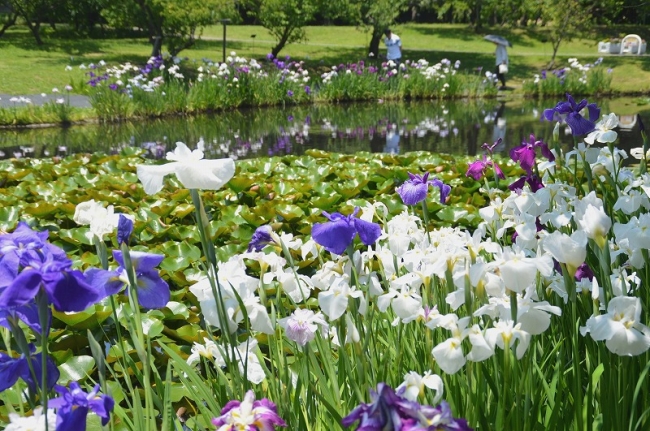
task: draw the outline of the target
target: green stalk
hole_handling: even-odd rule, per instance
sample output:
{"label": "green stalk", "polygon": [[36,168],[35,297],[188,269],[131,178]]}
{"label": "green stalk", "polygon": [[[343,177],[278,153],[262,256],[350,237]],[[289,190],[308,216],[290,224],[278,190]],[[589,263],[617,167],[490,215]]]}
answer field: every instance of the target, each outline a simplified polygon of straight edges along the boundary
{"label": "green stalk", "polygon": [[[36,301],[38,310],[39,322],[41,326],[41,335],[40,339],[41,343],[41,353],[42,357],[41,364],[41,378],[40,399],[43,410],[47,416],[48,406],[47,371],[49,320],[49,307],[50,307],[46,293],[41,290],[36,296]],[[45,419],[45,431],[48,431],[48,421]],[[32,361],[29,359],[28,363]]]}
{"label": "green stalk", "polygon": [[151,366],[153,362],[148,353],[147,344],[144,336],[137,289],[137,278],[132,263],[128,246],[124,242],[121,246],[122,255],[129,282],[129,300],[132,310],[135,323],[132,328],[137,340],[136,351],[143,366],[143,383],[145,395],[145,426],[147,430],[155,431],[156,428],[151,381]]}

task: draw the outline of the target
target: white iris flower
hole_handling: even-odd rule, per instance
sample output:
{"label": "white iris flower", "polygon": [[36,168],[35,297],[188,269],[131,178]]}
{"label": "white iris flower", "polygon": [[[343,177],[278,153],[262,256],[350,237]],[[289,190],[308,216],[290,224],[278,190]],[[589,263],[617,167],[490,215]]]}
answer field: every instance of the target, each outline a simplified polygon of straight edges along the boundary
{"label": "white iris flower", "polygon": [[182,142],[177,142],[174,152],[167,152],[166,159],[172,162],[162,165],[137,165],[137,174],[147,194],[155,194],[163,188],[163,179],[166,175],[175,174],[180,182],[189,189],[217,190],[224,186],[233,176],[235,172],[235,165],[233,160],[229,158],[210,160],[204,159],[204,143],[202,139],[197,145],[197,149],[192,151]]}

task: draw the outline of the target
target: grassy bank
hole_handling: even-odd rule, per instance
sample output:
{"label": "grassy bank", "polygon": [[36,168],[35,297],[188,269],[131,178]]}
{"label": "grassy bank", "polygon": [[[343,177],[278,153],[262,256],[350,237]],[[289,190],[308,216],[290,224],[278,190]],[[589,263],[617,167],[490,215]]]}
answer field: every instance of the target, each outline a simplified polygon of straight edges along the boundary
{"label": "grassy bank", "polygon": [[[107,39],[84,40],[54,32],[46,34],[44,47],[37,47],[25,28],[7,32],[0,40],[0,55],[6,60],[0,64],[0,93],[18,95],[48,92],[54,87],[61,87],[70,81],[71,73],[65,70],[66,65],[78,66],[101,60],[111,63],[130,61],[141,65],[148,58],[150,47],[145,38]],[[461,60],[461,70],[480,68],[493,69],[494,47],[464,25],[434,25],[414,24],[396,27],[395,30],[403,39],[405,58],[415,60],[423,58],[433,64],[446,57],[452,61]],[[308,39],[306,43],[289,45],[280,53],[305,62],[309,68],[323,70],[335,64],[353,62],[366,58],[366,47],[369,35],[356,27],[309,27],[307,31]],[[511,65],[508,79],[515,95],[523,82],[544,68],[550,59],[552,51],[543,33],[526,30],[507,30],[497,28],[485,30],[507,36],[515,46],[510,49]],[[612,89],[617,93],[650,92],[650,56],[619,56],[607,55],[604,60],[604,65],[613,69]],[[274,43],[267,31],[259,26],[244,26],[232,25],[227,28],[226,52],[235,51],[240,55],[251,58],[263,58],[270,50]],[[204,30],[203,37],[193,49],[181,52],[185,57],[198,60],[208,58],[218,61],[222,58],[222,26],[213,26]],[[586,39],[580,39],[563,44],[559,50],[557,66],[566,66],[568,57],[579,57],[582,63],[594,61],[600,56],[597,51],[597,40],[604,38],[604,34]],[[621,34],[632,29],[621,29]]]}

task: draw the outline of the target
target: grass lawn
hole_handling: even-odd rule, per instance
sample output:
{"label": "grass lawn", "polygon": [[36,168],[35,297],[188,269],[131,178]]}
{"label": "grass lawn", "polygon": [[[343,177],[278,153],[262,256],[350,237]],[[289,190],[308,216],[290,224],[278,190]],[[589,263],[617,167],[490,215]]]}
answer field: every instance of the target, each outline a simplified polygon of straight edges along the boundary
{"label": "grass lawn", "polygon": [[[73,76],[76,80],[82,74],[77,70],[66,72],[65,66],[99,61],[143,63],[150,53],[150,46],[145,39],[85,39],[63,38],[51,33],[45,36],[45,46],[37,47],[26,30],[19,29],[8,32],[0,41],[0,56],[5,60],[0,63],[0,93],[16,95],[50,92],[53,87],[63,87]],[[410,24],[395,27],[394,31],[402,38],[405,58],[413,60],[424,58],[432,62],[447,58],[453,61],[460,60],[462,71],[479,67],[492,69],[494,64],[494,45],[482,39],[482,35],[463,25]],[[307,43],[289,45],[280,53],[306,62],[311,68],[326,69],[335,64],[366,59],[366,47],[369,41],[369,34],[355,27],[307,27]],[[529,30],[496,28],[484,31],[500,34],[512,41],[514,47],[509,49],[511,64],[507,84],[517,89],[523,80],[528,79],[545,67],[550,59],[552,51],[542,32]],[[650,56],[626,56],[606,55],[604,65],[613,68],[613,90],[621,92],[650,92]],[[229,25],[227,29],[227,54],[234,50],[240,56],[263,58],[275,43],[270,35],[264,28],[257,26]],[[204,29],[203,37],[194,48],[180,53],[192,59],[208,58],[221,61],[223,26],[216,25]],[[556,64],[564,67],[567,58],[578,57],[582,63],[592,62],[600,56],[597,51],[597,41],[601,36],[571,41],[561,45]]]}

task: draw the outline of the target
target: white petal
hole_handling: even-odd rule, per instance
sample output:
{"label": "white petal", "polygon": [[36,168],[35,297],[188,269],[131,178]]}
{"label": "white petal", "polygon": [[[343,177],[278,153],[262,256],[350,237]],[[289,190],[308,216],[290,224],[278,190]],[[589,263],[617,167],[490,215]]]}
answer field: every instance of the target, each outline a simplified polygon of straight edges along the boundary
{"label": "white petal", "polygon": [[164,165],[137,165],[137,176],[142,183],[146,194],[152,195],[160,191],[163,186],[163,177],[174,172],[176,163],[169,163]]}
{"label": "white petal", "polygon": [[464,365],[466,361],[462,350],[460,341],[454,338],[450,338],[444,342],[439,344],[432,349],[432,354],[441,369],[448,374],[453,374],[460,370]]}
{"label": "white petal", "polygon": [[650,348],[650,337],[648,334],[644,334],[634,329],[626,329],[622,324],[611,339],[606,342],[606,345],[609,350],[614,353],[623,356],[634,356],[642,354]]}
{"label": "white petal", "polygon": [[227,159],[207,160],[202,160],[191,162],[186,162],[178,163],[175,167],[176,174],[180,182],[188,189],[217,190],[223,187],[233,176],[235,172],[235,165],[233,159],[225,158]]}

